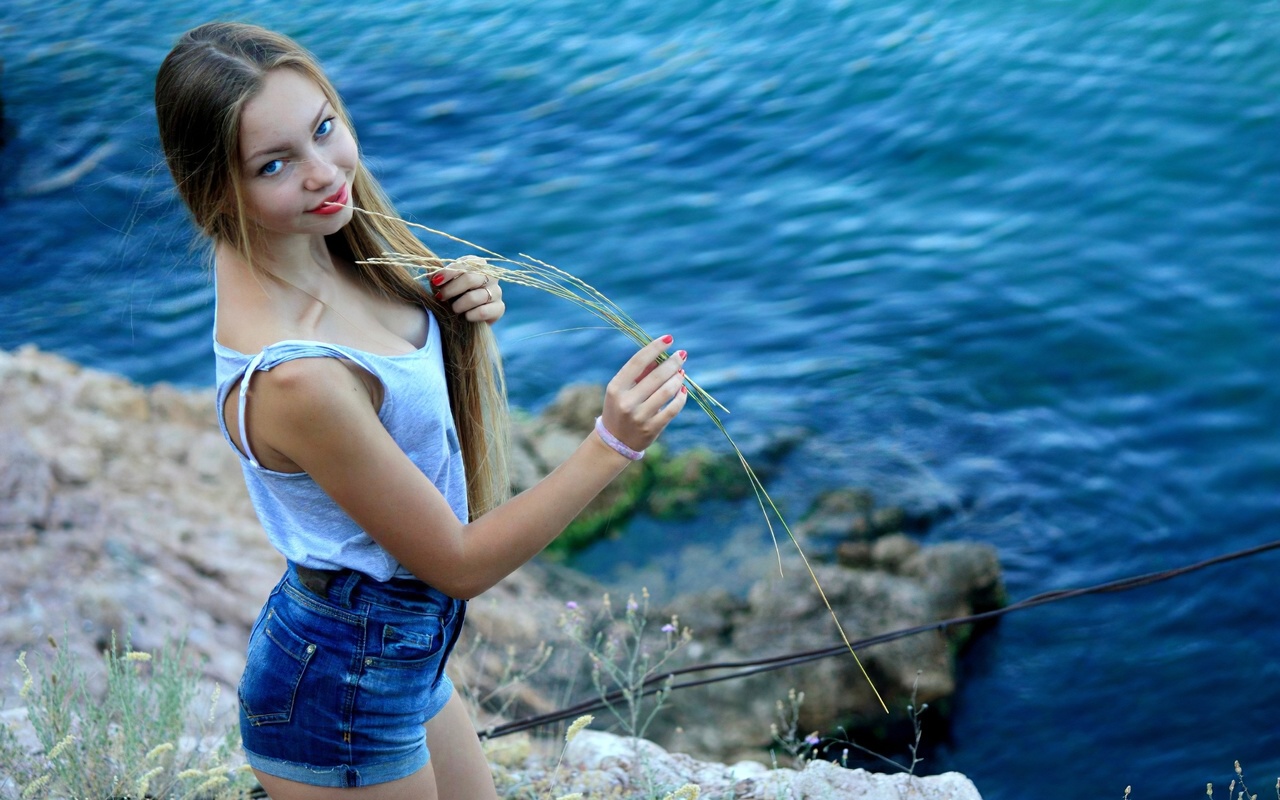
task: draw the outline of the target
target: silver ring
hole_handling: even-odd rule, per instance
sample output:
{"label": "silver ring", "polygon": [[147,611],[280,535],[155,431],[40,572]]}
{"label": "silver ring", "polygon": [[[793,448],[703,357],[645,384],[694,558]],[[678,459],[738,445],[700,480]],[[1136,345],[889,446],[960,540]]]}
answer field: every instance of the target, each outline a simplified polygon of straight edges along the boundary
{"label": "silver ring", "polygon": [[494,302],[494,297],[490,288],[489,287],[489,280],[486,276],[485,282],[482,286],[485,290],[488,296],[488,302]]}

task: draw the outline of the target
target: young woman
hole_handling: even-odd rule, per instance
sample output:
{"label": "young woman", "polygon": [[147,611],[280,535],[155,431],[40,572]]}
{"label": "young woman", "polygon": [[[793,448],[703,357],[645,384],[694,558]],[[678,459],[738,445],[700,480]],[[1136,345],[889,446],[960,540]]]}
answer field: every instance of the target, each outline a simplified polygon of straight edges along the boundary
{"label": "young woman", "polygon": [[246,24],[212,23],[185,33],[159,69],[155,102],[163,149],[175,183],[197,226],[213,243],[217,303],[214,338],[221,428],[241,458],[248,490],[268,536],[290,563],[253,628],[239,694],[245,755],[274,800],[490,798],[497,796],[476,735],[444,669],[468,600],[486,590],[543,549],[597,493],[655,439],[685,404],[682,351],[656,362],[673,340],[667,335],[638,350],[609,383],[598,427],[565,463],[532,489],[503,503],[504,398],[490,324],[504,313],[501,287],[471,272],[436,272],[429,289],[405,272],[359,262],[388,250],[432,256],[402,222],[353,210],[395,214],[361,159],[353,128],[338,96],[312,56],[288,38]]}

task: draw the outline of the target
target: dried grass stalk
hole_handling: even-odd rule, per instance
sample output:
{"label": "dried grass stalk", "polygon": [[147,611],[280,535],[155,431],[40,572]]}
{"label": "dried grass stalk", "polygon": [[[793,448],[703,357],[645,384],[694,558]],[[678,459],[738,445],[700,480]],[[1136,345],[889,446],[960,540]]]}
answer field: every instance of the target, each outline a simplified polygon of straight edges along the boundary
{"label": "dried grass stalk", "polygon": [[[485,256],[468,255],[455,259],[431,259],[412,255],[389,252],[361,263],[397,265],[408,269],[420,279],[427,279],[444,268],[477,273],[498,280],[543,291],[571,302],[602,320],[643,347],[654,339],[628,314],[595,288],[568,272],[522,253],[518,259],[511,259],[474,243],[418,223],[403,221],[408,225],[474,249]],[[776,518],[793,544],[821,597],[845,644],[886,713],[888,709],[853,648],[850,641],[800,544],[754,471],[726,429],[717,411],[730,412],[686,375],[688,394],[708,416],[733,449],[753,489],[777,553],[780,574],[782,570],[782,557],[772,517]],[[376,216],[386,216],[352,206],[355,211]],[[663,353],[658,360],[664,360],[668,357]]]}

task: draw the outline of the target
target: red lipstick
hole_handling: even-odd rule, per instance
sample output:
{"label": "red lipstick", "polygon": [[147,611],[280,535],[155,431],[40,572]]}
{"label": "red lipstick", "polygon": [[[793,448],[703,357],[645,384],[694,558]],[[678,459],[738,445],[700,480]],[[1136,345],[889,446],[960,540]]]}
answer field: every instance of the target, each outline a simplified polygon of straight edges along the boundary
{"label": "red lipstick", "polygon": [[308,211],[308,213],[327,215],[333,214],[343,210],[344,206],[349,200],[349,193],[348,186],[344,183],[337,192],[327,198],[317,207]]}

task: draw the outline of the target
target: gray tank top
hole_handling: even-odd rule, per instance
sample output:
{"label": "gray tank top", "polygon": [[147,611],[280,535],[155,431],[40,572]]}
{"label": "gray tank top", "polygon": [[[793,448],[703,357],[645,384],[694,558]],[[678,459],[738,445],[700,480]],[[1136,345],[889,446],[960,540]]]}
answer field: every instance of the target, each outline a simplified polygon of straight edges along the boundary
{"label": "gray tank top", "polygon": [[[391,356],[377,355],[349,347],[313,341],[291,340],[278,342],[251,356],[221,345],[215,340],[218,420],[222,433],[238,454],[251,500],[272,545],[291,562],[317,569],[354,569],[380,581],[412,575],[348,516],[307,473],[276,472],[260,465],[251,451],[245,431],[247,394],[253,375],[298,358],[336,358],[353,362],[381,382],[384,392],[378,418],[409,458],[442,493],[456,517],[465,524],[468,518],[463,460],[447,394],[438,324],[428,310],[429,323],[426,345],[413,353]],[[243,451],[234,446],[222,411],[233,386],[243,375],[238,394],[238,417]]]}

